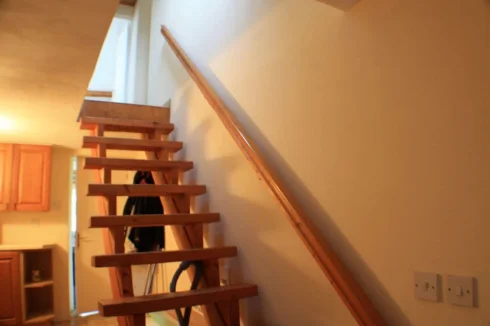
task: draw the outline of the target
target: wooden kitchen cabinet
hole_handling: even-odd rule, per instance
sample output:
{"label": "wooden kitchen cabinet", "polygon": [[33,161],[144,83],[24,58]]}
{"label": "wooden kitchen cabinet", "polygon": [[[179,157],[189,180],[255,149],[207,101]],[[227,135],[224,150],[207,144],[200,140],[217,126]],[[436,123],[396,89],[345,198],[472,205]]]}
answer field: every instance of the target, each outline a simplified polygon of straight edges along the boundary
{"label": "wooden kitchen cabinet", "polygon": [[50,206],[51,161],[52,151],[52,146],[28,145],[14,145],[13,152],[11,199],[13,206],[13,210],[20,211],[48,211]]}
{"label": "wooden kitchen cabinet", "polygon": [[17,325],[21,324],[22,318],[21,291],[20,269],[19,256],[19,252],[0,252],[0,287],[1,291],[0,300],[0,325]]}
{"label": "wooden kitchen cabinet", "polygon": [[50,206],[51,166],[52,146],[30,145],[4,144],[0,144],[0,211],[31,211],[35,212],[48,211]]}
{"label": "wooden kitchen cabinet", "polygon": [[[52,251],[51,246],[41,246],[43,249],[21,249],[13,251],[0,251],[0,325],[51,325],[54,318],[54,305],[52,255]],[[32,280],[32,271],[39,271],[40,279],[35,281]]]}
{"label": "wooden kitchen cabinet", "polygon": [[0,144],[0,211],[6,211],[10,209],[10,201],[11,193],[10,188],[11,184],[11,180],[13,144]]}

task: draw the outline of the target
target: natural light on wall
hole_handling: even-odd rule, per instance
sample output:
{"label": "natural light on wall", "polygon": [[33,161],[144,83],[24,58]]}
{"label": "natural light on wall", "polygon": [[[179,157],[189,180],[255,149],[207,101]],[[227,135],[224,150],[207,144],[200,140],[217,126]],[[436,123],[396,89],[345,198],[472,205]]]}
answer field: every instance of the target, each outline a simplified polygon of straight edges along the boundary
{"label": "natural light on wall", "polygon": [[4,116],[0,116],[0,131],[9,131],[14,129],[15,125],[14,121],[11,119]]}

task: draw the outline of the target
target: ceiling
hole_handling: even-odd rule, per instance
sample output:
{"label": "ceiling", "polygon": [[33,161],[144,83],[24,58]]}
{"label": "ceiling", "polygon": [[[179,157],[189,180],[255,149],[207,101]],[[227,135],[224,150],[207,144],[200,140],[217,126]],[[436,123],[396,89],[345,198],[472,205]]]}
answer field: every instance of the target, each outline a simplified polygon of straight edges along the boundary
{"label": "ceiling", "polygon": [[138,0],[120,0],[120,4],[124,5],[135,6],[135,5],[137,1]]}
{"label": "ceiling", "polygon": [[52,144],[70,147],[79,147],[81,140],[76,119],[99,55],[104,39],[118,6],[119,0],[88,0],[78,1],[56,0],[0,0],[0,44],[2,44],[0,54],[0,142],[33,143]]}
{"label": "ceiling", "polygon": [[319,1],[332,6],[338,8],[342,10],[346,10],[350,8],[360,1],[361,0],[317,0]]}

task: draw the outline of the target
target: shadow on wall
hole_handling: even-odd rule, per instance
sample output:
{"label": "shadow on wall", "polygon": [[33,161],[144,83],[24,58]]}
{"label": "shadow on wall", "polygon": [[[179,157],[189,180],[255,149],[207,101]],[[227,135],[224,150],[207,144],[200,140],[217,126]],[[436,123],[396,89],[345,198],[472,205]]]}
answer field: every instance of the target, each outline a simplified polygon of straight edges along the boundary
{"label": "shadow on wall", "polygon": [[[379,281],[367,264],[338,228],[332,219],[313,195],[265,136],[240,105],[226,90],[225,86],[219,82],[217,77],[213,74],[215,83],[221,91],[227,93],[227,105],[240,110],[240,123],[245,126],[248,133],[266,158],[270,165],[287,185],[289,189],[301,204],[308,216],[320,230],[323,230],[323,235],[334,248],[337,253],[342,250],[344,257],[340,257],[354,275],[361,286],[370,296],[376,307],[383,307],[383,311],[391,311],[388,322],[401,326],[410,325],[410,323],[400,308],[390,296],[387,290]],[[287,271],[292,275],[291,269],[295,265],[281,266],[280,261],[271,262],[271,257],[280,257],[271,253],[266,253],[266,247],[260,247],[258,253],[264,259],[259,261],[266,261],[283,273]],[[328,304],[319,291],[317,300],[313,300],[319,303],[318,311],[324,310]],[[219,184],[226,184],[226,175],[217,168],[216,175],[220,175],[225,179],[219,180]],[[245,231],[245,233],[253,234],[255,226]],[[306,287],[301,279],[296,278],[299,285]],[[291,297],[288,291],[283,298]],[[267,225],[262,225],[257,229],[261,229]],[[262,216],[269,216],[266,211]],[[317,284],[315,288],[322,289]],[[292,298],[299,298],[293,294]],[[209,70],[206,75],[212,74]],[[284,213],[284,219],[288,217]],[[361,280],[358,276],[363,275]],[[247,203],[248,206],[254,203]]]}
{"label": "shadow on wall", "polygon": [[[291,301],[290,307],[307,297],[309,302],[315,302],[311,310],[318,311],[318,316],[302,316],[304,322],[311,325],[324,325],[328,317],[336,314],[329,289],[323,284],[311,279],[299,265],[283,258],[283,253],[274,250],[260,237],[260,233],[276,229],[275,223],[269,217],[274,215],[272,211],[253,202],[236,196],[227,190],[233,171],[243,159],[243,155],[214,157],[200,173],[199,165],[187,176],[190,183],[203,179],[201,174],[213,175],[213,183],[221,185],[221,192],[213,191],[195,202],[196,211],[206,211],[210,209],[208,196],[213,196],[213,202],[226,201],[226,206],[235,208],[233,212],[220,212],[227,215],[218,226],[210,226],[206,231],[208,244],[219,245],[223,243],[234,244],[226,241],[227,235],[248,246],[239,248],[241,254],[232,267],[234,281],[242,281],[245,274],[249,280],[259,279],[258,275],[268,275],[267,281],[259,284],[260,294],[257,299],[243,301],[248,306],[244,315],[246,324],[255,325],[266,325],[265,317],[260,312],[265,309],[290,316],[292,320],[297,317],[295,311],[277,311],[276,301]],[[356,276],[360,284],[373,299],[376,306],[391,314],[386,317],[388,324],[401,326],[410,325],[409,321],[367,264],[339,229],[326,211],[297,175],[240,104],[221,82],[209,66],[198,66],[234,113],[270,164],[287,184],[289,188],[302,205],[309,216],[336,250],[343,253],[342,259]],[[171,73],[175,88],[182,91],[179,99],[172,99],[172,103],[178,103],[178,107],[172,107],[172,112],[179,112],[178,121],[172,121],[178,126],[172,136],[179,140],[179,132],[192,129],[187,124],[190,103],[186,102],[196,90],[194,85],[169,46],[165,44],[162,50],[161,59]],[[211,123],[205,120],[189,134],[188,139],[198,139],[208,133]],[[185,148],[178,156],[206,158],[206,147],[192,146],[191,155],[186,155]],[[213,53],[206,53],[208,63],[228,44],[220,44],[212,49]],[[239,37],[241,32],[235,29],[230,37],[223,38],[225,43]],[[249,223],[246,216],[250,214],[264,217]],[[244,32],[250,22],[245,22],[239,28]],[[284,284],[284,280],[294,280],[294,283]],[[277,277],[271,277],[271,268],[274,272]],[[213,110],[209,107],[202,110]],[[272,4],[266,11],[271,10]],[[318,290],[311,293],[311,289]],[[230,222],[233,221],[233,229]]]}
{"label": "shadow on wall", "polygon": [[[205,241],[210,246],[235,245],[234,241],[241,243],[247,243],[247,247],[239,245],[239,256],[231,261],[232,283],[253,282],[258,279],[257,275],[269,275],[274,274],[276,278],[268,278],[266,282],[259,284],[259,297],[242,301],[242,320],[245,324],[258,326],[272,325],[262,312],[265,308],[277,311],[278,307],[275,303],[280,301],[280,305],[294,306],[300,298],[308,297],[310,301],[315,304],[309,308],[319,312],[317,316],[301,317],[305,323],[312,325],[324,324],[326,316],[331,316],[336,313],[333,309],[335,305],[328,303],[335,298],[331,298],[325,285],[310,278],[300,265],[284,258],[281,252],[277,252],[266,243],[260,235],[273,232],[277,228],[273,219],[267,218],[277,213],[246,199],[239,197],[230,193],[227,186],[233,173],[239,162],[243,160],[240,155],[219,157],[208,161],[205,169],[194,168],[186,177],[186,183],[194,184],[203,179],[202,174],[213,175],[213,184],[222,185],[218,190],[213,187],[213,192],[200,197],[193,204],[193,211],[204,212],[210,212],[209,196],[213,197],[213,202],[218,204],[217,210],[221,210],[220,201],[226,201],[226,206],[233,208],[232,217],[228,211],[226,218],[222,218],[221,222],[205,227]],[[181,105],[174,109],[180,112],[178,126],[173,136],[179,140],[179,131],[187,130],[186,102],[178,101]],[[206,134],[210,126],[210,121],[203,121],[188,137],[192,139]],[[192,147],[192,157],[204,157],[207,150],[205,146]],[[282,311],[282,315],[291,315],[287,318],[294,320],[298,318],[297,313],[293,311]],[[250,222],[250,215],[261,217]],[[189,157],[184,150],[178,156]],[[294,280],[290,283],[285,285],[284,280]],[[183,94],[183,98],[187,98],[189,94]],[[231,237],[231,241],[226,241],[227,237]],[[319,289],[312,293],[310,289]],[[187,92],[193,92],[189,87]]]}
{"label": "shadow on wall", "polygon": [[[228,190],[234,170],[243,162],[243,156],[237,152],[235,156],[224,155],[206,161],[206,169],[197,167],[186,175],[186,182],[191,184],[200,182],[208,176],[213,176],[212,183],[222,186],[196,200],[193,209],[200,212],[209,212],[210,196],[218,206],[214,209],[227,216],[219,223],[205,228],[206,241],[211,247],[225,244],[234,245],[240,242],[239,257],[232,262],[231,269],[234,282],[262,280],[259,284],[260,294],[258,298],[243,301],[243,321],[250,325],[274,325],[262,314],[263,309],[274,311],[292,321],[298,318],[296,311],[278,311],[282,305],[293,306],[306,297],[310,304],[309,309],[318,312],[318,315],[302,316],[301,321],[313,325],[324,324],[327,319],[339,313],[335,309],[337,299],[332,297],[331,290],[322,283],[311,277],[309,272],[301,268],[301,262],[285,259],[284,252],[280,252],[266,243],[260,234],[282,233],[272,216],[278,216],[277,212],[246,199],[235,195]],[[393,313],[392,319],[400,326],[410,324],[399,308],[391,299],[386,290],[379,282],[376,277],[313,196],[283,160],[280,155],[260,132],[249,118],[245,124],[262,151],[268,153],[268,157],[283,175],[287,175],[290,188],[296,189],[296,194],[307,209],[308,214],[323,222],[322,228],[329,230],[327,237],[349,255],[350,269],[365,277],[359,282],[371,293],[382,294],[383,301],[379,300],[375,304],[387,308]],[[192,98],[191,92],[198,92],[182,69],[177,67],[175,62],[170,62],[171,71],[182,91],[179,98],[171,102],[178,103],[178,107],[172,107],[172,112],[178,112],[177,120],[172,121],[178,126],[171,137],[180,140],[179,133],[187,134],[187,139],[199,139],[209,133],[212,123],[208,120],[201,121],[197,127],[188,125],[190,106],[186,99]],[[204,159],[208,150],[205,146],[206,142],[199,142],[199,146],[192,146],[188,155],[186,151],[188,144],[178,153],[179,159],[195,157]],[[232,207],[231,211],[223,211],[219,201],[227,201],[223,206]],[[283,214],[279,214],[281,219],[287,218]],[[234,107],[240,107],[235,101]],[[228,235],[232,241],[226,241]],[[259,218],[250,219],[251,215]]]}

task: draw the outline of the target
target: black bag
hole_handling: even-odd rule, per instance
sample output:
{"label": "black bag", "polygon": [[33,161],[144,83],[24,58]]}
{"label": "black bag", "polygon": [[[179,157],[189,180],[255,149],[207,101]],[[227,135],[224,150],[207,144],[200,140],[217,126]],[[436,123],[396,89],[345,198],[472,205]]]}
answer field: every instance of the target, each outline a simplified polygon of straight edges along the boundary
{"label": "black bag", "polygon": [[[132,242],[135,247],[137,252],[146,252],[158,250],[165,248],[165,232],[164,227],[132,227],[129,233],[128,239]],[[163,214],[164,212],[160,197],[128,197],[123,210],[123,215]],[[147,172],[137,171],[134,177],[133,184],[155,184],[151,173]]]}

